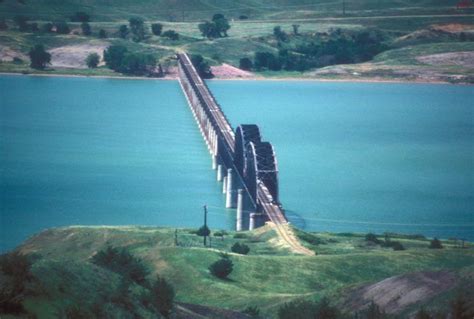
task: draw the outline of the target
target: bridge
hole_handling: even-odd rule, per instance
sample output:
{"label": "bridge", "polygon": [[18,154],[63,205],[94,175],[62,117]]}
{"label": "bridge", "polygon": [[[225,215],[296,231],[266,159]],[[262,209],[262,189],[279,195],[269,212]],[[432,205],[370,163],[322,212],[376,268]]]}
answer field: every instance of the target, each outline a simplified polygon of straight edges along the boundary
{"label": "bridge", "polygon": [[217,170],[217,180],[223,182],[223,191],[226,195],[226,208],[237,208],[236,227],[237,231],[256,228],[269,221],[274,227],[281,240],[294,252],[313,256],[313,252],[300,244],[291,228],[279,202],[278,183],[278,165],[274,149],[271,143],[263,140],[258,126],[254,124],[247,124],[241,125],[234,131],[224,113],[205,83],[198,74],[187,54],[181,52],[177,55],[180,84],[212,158],[212,168]]}

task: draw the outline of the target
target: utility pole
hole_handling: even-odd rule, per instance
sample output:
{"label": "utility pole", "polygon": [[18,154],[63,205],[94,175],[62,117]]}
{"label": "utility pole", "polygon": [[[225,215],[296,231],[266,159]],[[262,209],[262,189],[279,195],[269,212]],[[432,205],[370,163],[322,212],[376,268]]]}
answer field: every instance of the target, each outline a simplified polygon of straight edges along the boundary
{"label": "utility pole", "polygon": [[343,16],[345,16],[346,3],[345,0],[342,1]]}
{"label": "utility pole", "polygon": [[[206,230],[208,229],[207,224],[207,205],[205,205],[203,206],[204,210],[204,226]],[[206,246],[207,242],[207,237],[205,234],[204,239],[204,246]]]}

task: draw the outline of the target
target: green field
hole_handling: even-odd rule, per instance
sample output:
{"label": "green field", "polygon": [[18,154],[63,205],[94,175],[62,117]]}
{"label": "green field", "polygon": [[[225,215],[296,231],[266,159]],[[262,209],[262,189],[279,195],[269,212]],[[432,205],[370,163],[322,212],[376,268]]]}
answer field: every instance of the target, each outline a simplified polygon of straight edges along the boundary
{"label": "green field", "polygon": [[[18,248],[22,253],[34,256],[35,260],[32,271],[37,281],[33,281],[31,290],[36,293],[26,296],[24,303],[26,309],[40,318],[46,318],[72,304],[80,303],[85,307],[92,307],[93,302],[103,302],[120,285],[120,276],[91,263],[91,256],[108,246],[125,247],[135,256],[141,258],[151,273],[150,278],[157,274],[168,279],[176,287],[176,301],[241,311],[248,306],[257,306],[265,316],[274,317],[280,305],[293,300],[317,300],[326,296],[336,305],[350,313],[345,301],[351,298],[352,288],[376,282],[393,276],[431,271],[448,271],[456,276],[456,283],[445,290],[437,291],[435,295],[400,309],[399,314],[412,313],[422,305],[431,310],[445,310],[449,305],[449,298],[466,285],[473,286],[472,275],[474,268],[474,250],[470,248],[461,249],[454,242],[444,241],[444,249],[429,249],[429,240],[424,238],[392,235],[391,240],[400,241],[406,250],[398,251],[368,243],[363,235],[352,234],[306,233],[297,231],[305,244],[317,252],[317,256],[307,257],[291,254],[283,247],[278,246],[274,231],[266,227],[254,231],[239,233],[240,238],[235,238],[235,232],[229,232],[224,238],[212,237],[212,247],[203,247],[202,238],[191,233],[189,229],[178,229],[178,247],[174,240],[175,229],[134,227],[70,227],[48,230],[31,238]],[[234,264],[234,270],[227,280],[218,279],[209,273],[208,266],[219,258],[221,252],[230,252],[230,248],[235,242],[246,243],[250,248],[250,253],[246,255],[231,254],[230,258]]]}
{"label": "green field", "polygon": [[[467,62],[458,66],[452,61],[440,65],[419,62],[416,57],[437,53],[456,52],[473,52],[473,36],[465,40],[460,40],[460,34],[474,35],[474,9],[456,10],[456,1],[417,0],[413,1],[385,0],[345,1],[345,15],[342,10],[342,2],[338,0],[282,0],[278,1],[260,0],[225,1],[209,0],[194,1],[188,0],[174,1],[170,0],[110,1],[84,0],[54,1],[50,0],[30,1],[5,0],[0,3],[0,20],[4,18],[10,30],[0,32],[0,68],[0,72],[92,75],[111,76],[111,71],[105,68],[90,71],[74,67],[53,66],[46,72],[39,72],[30,68],[27,53],[34,44],[41,43],[49,50],[76,45],[94,44],[100,29],[107,30],[108,38],[99,41],[105,44],[123,44],[133,51],[153,54],[164,67],[175,66],[174,54],[179,51],[203,55],[210,64],[215,66],[225,63],[238,67],[240,58],[253,58],[256,52],[270,52],[277,55],[280,45],[272,35],[274,26],[280,26],[290,36],[286,47],[295,47],[299,44],[318,41],[318,34],[335,32],[333,30],[377,30],[384,34],[387,50],[361,67],[357,64],[330,66],[320,70],[316,69],[303,72],[289,71],[256,72],[256,76],[286,78],[367,80],[434,81],[472,83],[474,70],[472,63]],[[46,22],[69,21],[69,17],[80,10],[91,15],[92,36],[81,36],[80,23],[70,23],[72,33],[68,35],[19,32],[12,19],[18,15],[27,16],[31,22],[37,22],[40,26]],[[231,27],[227,37],[213,40],[204,39],[200,33],[197,26],[200,21],[211,18],[214,13],[224,13],[229,20]],[[117,31],[120,24],[127,24],[128,18],[137,16],[144,18],[148,32],[145,40],[139,43],[118,38]],[[156,22],[162,23],[165,30],[174,30],[180,34],[180,39],[176,41],[151,35],[150,24]],[[430,32],[433,25],[457,25],[462,27],[456,30]],[[293,23],[299,25],[299,36],[291,35]],[[404,41],[399,40],[414,33],[414,40]],[[24,61],[15,63],[10,60],[16,55]],[[403,57],[393,59],[400,53]],[[244,14],[245,20],[240,19]]]}

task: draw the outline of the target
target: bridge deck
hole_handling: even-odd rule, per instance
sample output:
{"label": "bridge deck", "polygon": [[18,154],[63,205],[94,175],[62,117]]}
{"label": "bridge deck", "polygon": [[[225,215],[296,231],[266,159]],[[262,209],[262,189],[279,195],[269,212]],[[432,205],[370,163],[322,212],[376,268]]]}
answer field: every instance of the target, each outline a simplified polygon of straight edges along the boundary
{"label": "bridge deck", "polygon": [[[201,96],[204,103],[203,107],[208,115],[224,147],[233,159],[234,148],[235,144],[235,137],[233,129],[219,105],[205,83],[200,77],[191,62],[187,54],[181,52],[178,56],[179,66],[182,67],[187,78],[194,90],[197,90],[196,94]],[[279,205],[275,204],[270,192],[263,182],[258,181],[257,187],[258,201],[262,208],[263,212],[275,226],[278,235],[296,252],[308,255],[315,254],[300,244],[289,227],[287,219]],[[242,175],[238,177],[243,181]],[[235,167],[234,171],[239,174]],[[186,95],[189,93],[184,90]]]}

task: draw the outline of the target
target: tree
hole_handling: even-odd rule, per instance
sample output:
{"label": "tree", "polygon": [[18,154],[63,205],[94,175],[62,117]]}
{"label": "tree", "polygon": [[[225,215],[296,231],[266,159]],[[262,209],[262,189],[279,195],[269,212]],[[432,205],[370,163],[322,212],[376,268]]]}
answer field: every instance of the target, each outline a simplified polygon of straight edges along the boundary
{"label": "tree", "polygon": [[206,79],[212,78],[215,75],[213,75],[209,65],[208,64],[201,55],[192,55],[191,57],[191,61],[199,75],[203,78]]}
{"label": "tree", "polygon": [[90,24],[86,22],[83,22],[81,25],[81,27],[83,35],[87,36],[91,35],[92,31],[91,30]]}
{"label": "tree", "polygon": [[204,247],[206,244],[206,237],[210,235],[210,229],[206,226],[208,225],[204,225],[200,227],[196,233],[199,236],[204,237]]}
{"label": "tree", "polygon": [[239,62],[239,68],[243,70],[251,70],[253,66],[253,65],[252,61],[248,58],[244,57],[246,58],[241,58]]}
{"label": "tree", "polygon": [[72,16],[71,17],[71,21],[74,22],[88,22],[90,21],[90,17],[87,13],[83,12],[77,12]]}
{"label": "tree", "polygon": [[100,56],[96,53],[92,53],[88,55],[86,59],[86,63],[89,68],[96,68],[98,65],[100,61]]}
{"label": "tree", "polygon": [[47,66],[46,65],[50,63],[51,59],[51,54],[45,51],[44,46],[40,44],[38,44],[31,48],[29,52],[29,56],[31,61],[30,65],[32,68],[39,69],[43,69]]}
{"label": "tree", "polygon": [[168,30],[162,33],[163,38],[164,37],[167,37],[172,40],[178,40],[179,38],[179,34],[173,30]]}
{"label": "tree", "polygon": [[231,251],[235,253],[246,255],[249,253],[250,249],[247,245],[243,244],[241,244],[237,242],[231,247]]}
{"label": "tree", "polygon": [[292,24],[293,32],[294,35],[298,35],[299,33],[298,28],[299,30],[300,25],[298,24]]}
{"label": "tree", "polygon": [[119,45],[112,45],[107,48],[104,52],[104,60],[107,66],[111,69],[117,71],[120,67],[127,51],[127,48],[123,46]]}
{"label": "tree", "polygon": [[435,237],[433,240],[431,240],[429,248],[432,249],[442,249],[443,247],[441,241]]}
{"label": "tree", "polygon": [[217,31],[222,38],[222,36],[226,37],[228,36],[227,32],[230,28],[228,21],[223,14],[221,14],[217,13],[219,14],[214,14],[212,21],[215,23]]}
{"label": "tree", "polygon": [[127,53],[123,58],[119,67],[119,71],[123,73],[137,75],[146,75],[152,73],[154,68],[156,67],[156,60],[154,56],[150,54],[134,53]]}
{"label": "tree", "polygon": [[275,26],[273,30],[273,33],[275,37],[278,41],[286,41],[287,39],[287,34],[282,30],[280,26]]}
{"label": "tree", "polygon": [[254,66],[256,70],[268,69],[273,71],[277,71],[280,70],[282,65],[280,60],[271,53],[269,52],[257,52],[256,51],[255,56]]}
{"label": "tree", "polygon": [[153,34],[157,36],[160,36],[162,32],[163,25],[160,23],[155,23],[151,25],[151,29]]}
{"label": "tree", "polygon": [[226,258],[221,258],[221,259],[215,262],[209,266],[209,271],[215,276],[221,279],[223,279],[227,278],[229,274],[233,271],[233,263],[230,259]]}
{"label": "tree", "polygon": [[175,295],[174,287],[163,278],[158,275],[156,280],[153,284],[151,288],[152,299],[152,303],[158,310],[162,315],[166,317],[170,314],[173,307],[173,303]]}
{"label": "tree", "polygon": [[62,21],[55,23],[56,28],[56,32],[59,34],[68,34],[70,33],[70,29],[68,25],[65,21]]}
{"label": "tree", "polygon": [[108,37],[107,33],[104,29],[100,29],[99,32],[99,38],[106,38]]}
{"label": "tree", "polygon": [[139,42],[145,38],[145,34],[144,21],[142,18],[138,17],[134,17],[129,19],[129,24],[131,32],[133,35],[133,41],[138,42]]}
{"label": "tree", "polygon": [[227,31],[231,28],[228,21],[223,14],[218,13],[213,16],[211,21],[205,21],[197,26],[198,27],[202,35],[210,39],[222,37],[228,37]]}
{"label": "tree", "polygon": [[129,30],[127,25],[121,25],[119,28],[119,36],[124,39],[127,38],[128,34],[129,34]]}

